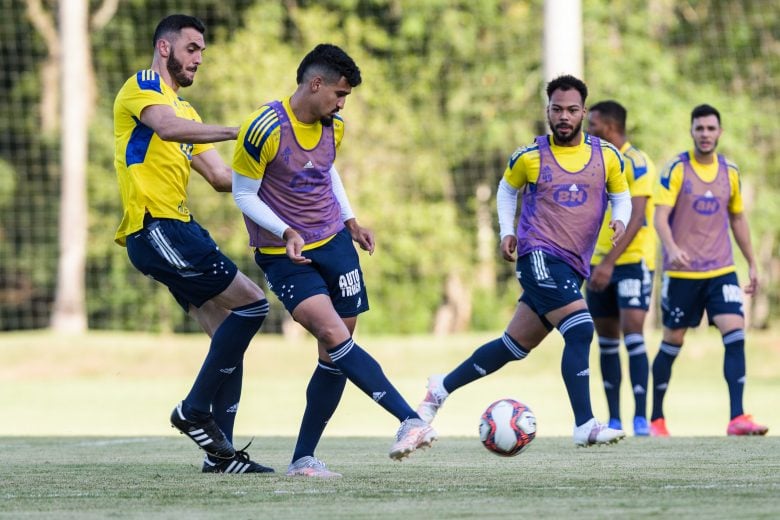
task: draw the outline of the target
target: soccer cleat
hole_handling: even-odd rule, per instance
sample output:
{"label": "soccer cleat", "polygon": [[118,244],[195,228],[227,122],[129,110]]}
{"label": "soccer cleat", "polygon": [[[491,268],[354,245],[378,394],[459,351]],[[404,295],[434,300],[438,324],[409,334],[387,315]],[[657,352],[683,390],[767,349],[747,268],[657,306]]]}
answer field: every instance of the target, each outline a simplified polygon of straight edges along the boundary
{"label": "soccer cleat", "polygon": [[435,417],[438,411],[442,406],[449,394],[445,389],[443,385],[444,375],[433,375],[428,378],[427,391],[425,398],[420,403],[417,408],[417,413],[421,419],[430,424]]}
{"label": "soccer cleat", "polygon": [[608,427],[612,429],[618,430],[622,430],[622,423],[620,419],[618,418],[610,418],[608,422]]}
{"label": "soccer cleat", "polygon": [[635,436],[648,436],[650,433],[650,428],[646,418],[642,416],[635,416],[633,420],[633,427]]}
{"label": "soccer cleat", "polygon": [[732,419],[729,423],[727,429],[727,435],[732,436],[759,435],[764,435],[769,431],[767,426],[760,425],[754,422],[751,415],[743,414]]}
{"label": "soccer cleat", "polygon": [[204,414],[200,417],[192,419],[185,418],[182,409],[182,401],[174,409],[170,418],[171,424],[182,433],[187,435],[202,449],[208,454],[219,459],[232,459],[236,456],[236,451],[216,423],[212,414]]}
{"label": "soccer cleat", "polygon": [[418,448],[429,447],[436,440],[437,435],[434,429],[426,422],[422,419],[416,418],[408,418],[401,423],[396,435],[396,441],[392,446],[389,455],[391,459],[400,460],[409,455]]}
{"label": "soccer cleat", "polygon": [[208,455],[204,459],[204,463],[202,469],[202,473],[231,473],[235,474],[248,473],[274,473],[273,468],[267,467],[250,460],[249,455],[245,450],[252,444],[251,440],[244,448],[237,450],[235,456],[231,459],[217,459],[217,461],[212,461]]}
{"label": "soccer cleat", "polygon": [[665,418],[661,417],[651,421],[650,426],[650,436],[655,437],[670,437],[670,435],[665,424]]}
{"label": "soccer cleat", "polygon": [[338,478],[343,476],[339,473],[328,470],[324,462],[312,456],[304,456],[291,463],[288,467],[286,475],[289,476],[299,476],[323,478]]}
{"label": "soccer cleat", "polygon": [[582,447],[588,447],[594,445],[611,444],[616,443],[625,437],[625,432],[620,429],[612,429],[607,425],[599,423],[594,417],[580,426],[574,426],[573,437],[575,445]]}

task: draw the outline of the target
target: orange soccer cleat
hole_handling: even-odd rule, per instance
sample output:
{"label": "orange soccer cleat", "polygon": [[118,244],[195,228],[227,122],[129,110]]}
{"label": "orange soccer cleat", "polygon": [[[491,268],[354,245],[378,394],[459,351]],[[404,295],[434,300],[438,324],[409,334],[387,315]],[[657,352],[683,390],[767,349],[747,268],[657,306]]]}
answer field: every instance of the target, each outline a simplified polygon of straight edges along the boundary
{"label": "orange soccer cleat", "polygon": [[670,435],[667,429],[665,422],[665,418],[661,417],[651,421],[650,426],[650,436],[655,437],[669,437]]}
{"label": "orange soccer cleat", "polygon": [[765,435],[768,431],[768,427],[758,424],[754,422],[751,415],[743,414],[732,419],[729,423],[727,429],[727,435],[732,436],[757,435]]}

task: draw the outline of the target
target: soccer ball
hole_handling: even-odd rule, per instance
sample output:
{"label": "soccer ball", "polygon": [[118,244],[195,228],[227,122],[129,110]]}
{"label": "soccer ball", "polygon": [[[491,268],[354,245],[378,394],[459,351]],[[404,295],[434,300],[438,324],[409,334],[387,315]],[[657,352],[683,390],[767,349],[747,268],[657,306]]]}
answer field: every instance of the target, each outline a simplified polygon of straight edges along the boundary
{"label": "soccer ball", "polygon": [[502,456],[514,456],[524,451],[535,437],[536,431],[536,418],[532,411],[524,404],[513,399],[501,399],[491,404],[482,415],[479,429],[481,442],[489,451]]}

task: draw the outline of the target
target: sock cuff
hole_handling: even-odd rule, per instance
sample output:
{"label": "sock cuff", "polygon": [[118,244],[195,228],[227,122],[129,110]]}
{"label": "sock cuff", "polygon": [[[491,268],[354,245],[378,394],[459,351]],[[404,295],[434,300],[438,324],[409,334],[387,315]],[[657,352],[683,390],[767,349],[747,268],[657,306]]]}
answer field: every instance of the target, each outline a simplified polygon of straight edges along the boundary
{"label": "sock cuff", "polygon": [[681,349],[682,345],[677,345],[669,343],[662,341],[660,345],[659,350],[670,356],[675,357],[679,354]]}
{"label": "sock cuff", "polygon": [[565,317],[559,322],[557,327],[562,335],[564,335],[572,329],[582,325],[589,325],[593,328],[593,320],[587,309],[584,309],[574,312]]}
{"label": "sock cuff", "polygon": [[528,355],[530,351],[525,348],[512,338],[509,334],[505,332],[502,337],[501,340],[505,346],[515,358],[519,360],[524,358]]}
{"label": "sock cuff", "polygon": [[612,355],[619,354],[620,339],[602,336],[598,336],[599,351],[601,355]]}
{"label": "sock cuff", "polygon": [[264,298],[252,303],[231,309],[232,313],[238,316],[248,318],[264,318],[269,313],[269,302]]}
{"label": "sock cuff", "polygon": [[725,346],[729,346],[731,344],[739,342],[744,342],[745,338],[745,334],[744,329],[735,329],[724,334],[722,337],[723,342]]}
{"label": "sock cuff", "polygon": [[318,360],[318,368],[323,370],[335,376],[343,375],[343,372],[334,364],[326,362],[322,360]]}
{"label": "sock cuff", "polygon": [[331,359],[334,363],[341,359],[348,354],[355,345],[354,341],[351,337],[342,343],[331,349],[327,349],[328,354],[330,355]]}

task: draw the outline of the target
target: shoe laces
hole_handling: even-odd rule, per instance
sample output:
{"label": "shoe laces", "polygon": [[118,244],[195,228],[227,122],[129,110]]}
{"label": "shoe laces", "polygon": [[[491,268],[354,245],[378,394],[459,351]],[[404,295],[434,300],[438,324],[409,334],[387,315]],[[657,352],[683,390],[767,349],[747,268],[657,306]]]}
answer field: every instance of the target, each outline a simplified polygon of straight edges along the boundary
{"label": "shoe laces", "polygon": [[252,443],[254,439],[253,437],[243,448],[236,450],[235,458],[240,462],[251,462],[248,452],[246,450]]}

